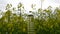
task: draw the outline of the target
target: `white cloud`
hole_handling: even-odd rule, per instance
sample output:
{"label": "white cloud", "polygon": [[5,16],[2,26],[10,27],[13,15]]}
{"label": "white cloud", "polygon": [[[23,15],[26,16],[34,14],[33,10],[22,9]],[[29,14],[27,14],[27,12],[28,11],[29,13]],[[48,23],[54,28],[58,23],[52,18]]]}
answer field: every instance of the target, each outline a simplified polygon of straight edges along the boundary
{"label": "white cloud", "polygon": [[[40,2],[41,4],[40,0],[0,0],[0,10],[3,9],[1,10],[5,9],[6,4],[8,3],[12,3],[12,4],[15,8],[17,6],[19,2],[22,2],[23,3],[26,10],[31,10],[31,4],[36,4],[36,8],[40,8],[41,6]],[[57,0],[44,0],[43,5],[43,9],[47,8],[49,6],[56,7],[60,5],[60,0],[59,1]]]}
{"label": "white cloud", "polygon": [[45,0],[43,4],[43,9],[47,8],[48,6],[52,6],[54,8],[59,6],[60,4],[55,2],[54,0]]}

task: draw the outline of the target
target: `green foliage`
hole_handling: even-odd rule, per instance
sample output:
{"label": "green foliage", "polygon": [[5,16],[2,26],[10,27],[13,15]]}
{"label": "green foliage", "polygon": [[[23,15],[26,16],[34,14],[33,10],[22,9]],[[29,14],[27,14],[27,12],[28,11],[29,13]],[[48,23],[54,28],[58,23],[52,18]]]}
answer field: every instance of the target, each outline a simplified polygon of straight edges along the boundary
{"label": "green foliage", "polygon": [[7,4],[6,9],[7,10],[9,10],[12,6],[12,4]]}
{"label": "green foliage", "polygon": [[[55,15],[54,13],[56,12],[54,11],[53,15],[52,12],[52,11],[48,9],[49,10],[43,10],[48,14],[44,16],[48,18],[43,18],[39,20],[40,19],[35,19],[34,23],[35,21],[35,25],[36,27],[35,26],[36,30],[35,28],[36,34],[60,34],[60,18],[59,13],[60,15],[58,8]],[[44,17],[43,15],[42,17]],[[41,15],[40,16],[41,18]],[[56,15],[57,15],[57,16],[56,17]]]}
{"label": "green foliage", "polygon": [[[43,10],[42,9],[38,9],[38,14],[37,14],[36,17],[37,15],[40,14],[37,18],[32,18],[32,20],[31,21],[34,22],[34,27],[36,28],[34,30],[35,30],[35,34],[60,34],[60,9],[58,8],[55,9],[53,13],[51,9],[51,6],[49,6],[47,9]],[[28,23],[28,19],[26,18],[26,19],[24,19],[25,17],[22,16],[22,13],[20,13],[21,14],[21,16],[14,13],[12,13],[12,10],[8,9],[11,8],[12,5],[11,4],[7,4],[7,7],[6,7],[8,10],[3,14],[2,17],[0,18],[0,34],[27,34],[28,32],[27,26],[29,25],[27,23]],[[18,9],[21,9],[21,11],[20,12],[22,11],[22,8],[24,8],[21,2],[21,3],[18,5]],[[32,5],[32,9],[35,5],[34,6]],[[41,11],[43,11],[42,13]],[[33,16],[35,16],[34,14]],[[14,8],[13,9],[14,10]],[[46,12],[44,13],[44,12]],[[24,15],[25,16],[25,15]],[[27,16],[27,15],[26,15]]]}
{"label": "green foliage", "polygon": [[24,20],[23,17],[17,16],[17,15],[12,13],[12,11],[8,10],[7,10],[3,16],[2,17],[1,19],[0,17],[0,33],[3,34],[7,34],[5,33],[12,34],[27,34],[27,25]]}

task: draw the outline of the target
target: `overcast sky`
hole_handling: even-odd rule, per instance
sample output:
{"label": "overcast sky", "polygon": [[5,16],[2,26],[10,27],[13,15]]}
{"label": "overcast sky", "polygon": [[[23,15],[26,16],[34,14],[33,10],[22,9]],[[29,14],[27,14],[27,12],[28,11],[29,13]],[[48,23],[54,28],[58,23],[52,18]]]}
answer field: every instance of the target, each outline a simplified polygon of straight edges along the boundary
{"label": "overcast sky", "polygon": [[[41,7],[40,4],[40,0],[0,0],[0,10],[4,11],[2,10],[4,10],[6,5],[10,3],[14,6],[12,7],[16,7],[18,4],[18,3],[22,2],[23,3],[26,10],[31,10],[31,4],[36,4],[36,8],[40,8]],[[44,0],[43,3],[43,9],[47,8],[48,6],[52,6],[54,8],[59,6],[60,4],[60,0]]]}

